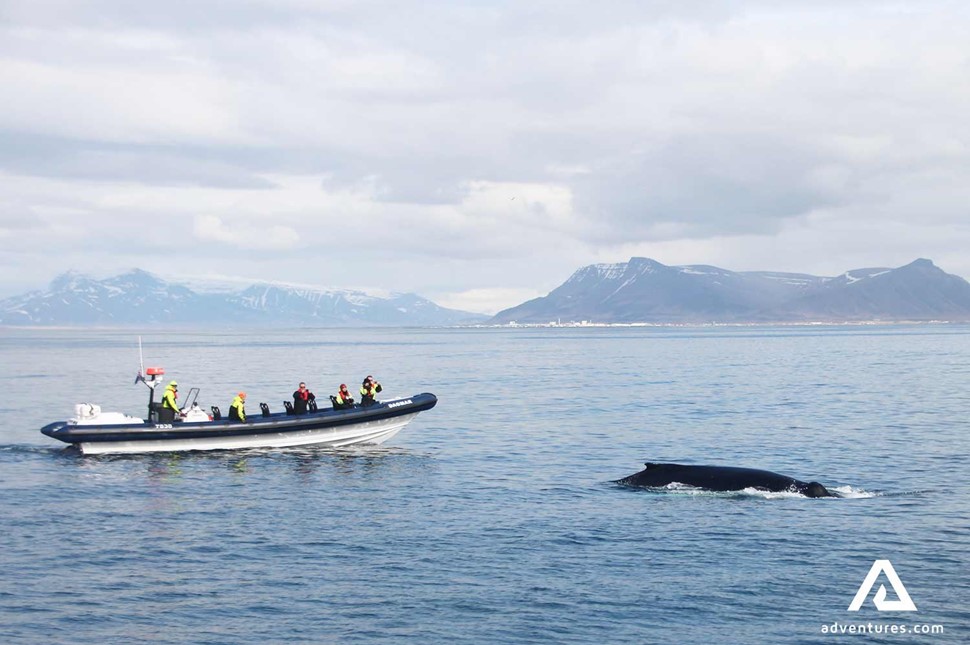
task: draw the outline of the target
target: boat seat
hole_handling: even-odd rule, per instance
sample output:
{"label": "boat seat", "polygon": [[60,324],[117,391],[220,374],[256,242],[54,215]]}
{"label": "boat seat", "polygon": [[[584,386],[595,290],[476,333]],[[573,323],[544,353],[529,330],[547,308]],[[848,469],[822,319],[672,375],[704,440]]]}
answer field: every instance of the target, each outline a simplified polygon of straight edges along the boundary
{"label": "boat seat", "polygon": [[330,398],[334,410],[338,410],[351,409],[355,407],[352,398],[346,403],[342,405],[337,402],[336,396],[332,395],[331,394]]}
{"label": "boat seat", "polygon": [[284,401],[283,404],[285,408],[286,414],[286,415],[290,416],[295,414],[293,406],[291,402],[289,401]]}
{"label": "boat seat", "polygon": [[263,402],[262,401],[259,405],[263,417],[267,417],[270,416],[270,411],[267,403]]}
{"label": "boat seat", "polygon": [[220,420],[222,417],[220,409],[218,406],[211,406],[212,418],[214,420]]}

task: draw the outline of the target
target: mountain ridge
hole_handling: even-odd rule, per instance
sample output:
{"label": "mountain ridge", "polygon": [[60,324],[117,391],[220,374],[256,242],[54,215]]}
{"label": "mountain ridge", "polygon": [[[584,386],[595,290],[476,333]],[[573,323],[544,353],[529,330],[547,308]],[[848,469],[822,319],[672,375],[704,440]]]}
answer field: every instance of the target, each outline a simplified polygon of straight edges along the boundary
{"label": "mountain ridge", "polygon": [[385,297],[361,290],[318,288],[303,284],[298,288],[281,283],[261,281],[238,288],[215,291],[194,289],[180,282],[168,281],[137,267],[123,273],[99,280],[75,271],[69,271],[53,278],[47,290],[37,290],[0,300],[0,324],[12,326],[124,326],[162,323],[174,325],[232,325],[247,326],[273,324],[335,326],[357,325],[372,326],[439,326],[478,322],[488,316],[444,308],[414,293],[390,293]]}
{"label": "mountain ridge", "polygon": [[754,323],[896,321],[970,321],[970,283],[938,268],[931,260],[921,258],[901,267],[854,269],[833,277],[767,271],[735,272],[708,265],[667,266],[648,258],[632,257],[628,262],[589,265],[576,270],[566,281],[547,295],[501,311],[489,320],[489,324],[593,321],[607,323]]}

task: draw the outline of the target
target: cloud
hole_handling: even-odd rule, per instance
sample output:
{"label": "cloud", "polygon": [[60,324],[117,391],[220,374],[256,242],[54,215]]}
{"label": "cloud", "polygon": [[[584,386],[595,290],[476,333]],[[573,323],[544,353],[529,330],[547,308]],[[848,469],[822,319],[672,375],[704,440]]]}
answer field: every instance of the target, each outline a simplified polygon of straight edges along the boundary
{"label": "cloud", "polygon": [[255,189],[272,188],[273,184],[235,160],[228,161],[215,149],[195,149],[190,152],[170,146],[160,145],[119,144],[93,140],[80,140],[43,134],[0,132],[0,170],[19,175],[97,181],[124,181],[163,186],[195,185],[222,188]]}
{"label": "cloud", "polygon": [[[964,242],[970,148],[970,87],[966,82],[970,9],[960,3],[635,2],[429,3],[198,0],[158,8],[111,0],[81,2],[9,3],[0,12],[0,78],[6,97],[0,116],[0,264],[41,266],[51,275],[68,267],[97,272],[175,257],[184,271],[226,274],[241,263],[271,279],[371,286],[422,293],[468,294],[553,288],[581,264],[649,254],[665,262],[816,271],[931,257],[947,270],[970,276]],[[10,246],[27,221],[35,233]]]}
{"label": "cloud", "polygon": [[296,248],[300,241],[300,236],[292,227],[277,225],[258,227],[250,225],[238,224],[228,225],[224,223],[220,217],[211,215],[202,215],[195,218],[194,233],[197,238],[203,241],[215,241],[227,244],[240,249],[281,250]]}

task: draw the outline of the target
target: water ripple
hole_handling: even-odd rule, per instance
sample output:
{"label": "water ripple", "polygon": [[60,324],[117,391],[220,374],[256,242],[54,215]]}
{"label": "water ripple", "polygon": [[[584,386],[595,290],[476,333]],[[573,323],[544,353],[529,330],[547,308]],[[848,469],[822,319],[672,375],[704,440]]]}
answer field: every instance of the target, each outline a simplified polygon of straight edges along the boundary
{"label": "water ripple", "polygon": [[[33,331],[0,339],[6,400],[0,416],[0,632],[4,643],[251,643],[274,642],[407,643],[821,642],[820,625],[856,620],[845,610],[875,559],[890,559],[920,609],[917,615],[882,619],[869,600],[858,621],[944,624],[933,644],[965,641],[970,506],[965,394],[970,388],[970,333],[966,327],[819,328],[815,329],[387,330],[276,330],[165,334],[147,350],[180,379],[204,384],[203,398],[217,403],[244,384],[255,400],[278,401],[302,378],[321,391],[371,372],[397,391],[434,391],[442,400],[385,447],[344,450],[308,449],[85,457],[51,443],[36,429],[69,411],[74,400],[100,401],[104,408],[138,412],[144,408],[143,391],[131,386],[133,340],[116,331]],[[632,489],[612,483],[647,460],[748,466],[824,482],[842,498],[815,500],[783,493]],[[53,376],[73,388],[68,400],[54,402],[38,382]],[[235,357],[246,369],[228,375],[225,366]]]}

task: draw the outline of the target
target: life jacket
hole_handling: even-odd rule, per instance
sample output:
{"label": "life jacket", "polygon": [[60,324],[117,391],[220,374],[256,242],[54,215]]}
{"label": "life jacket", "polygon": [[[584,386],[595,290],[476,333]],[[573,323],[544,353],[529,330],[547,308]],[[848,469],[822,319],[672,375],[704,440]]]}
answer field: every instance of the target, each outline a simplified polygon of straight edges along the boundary
{"label": "life jacket", "polygon": [[[336,397],[338,404],[342,405],[350,402],[354,399],[349,395],[349,390],[348,392],[340,391],[338,390]],[[346,396],[343,395],[346,393]]]}
{"label": "life jacket", "polygon": [[162,398],[162,408],[169,409],[178,410],[176,390],[171,386],[167,386]]}
{"label": "life jacket", "polygon": [[245,421],[245,412],[244,407],[245,403],[241,397],[237,395],[234,398],[231,404],[230,409],[236,408],[240,420]]}

